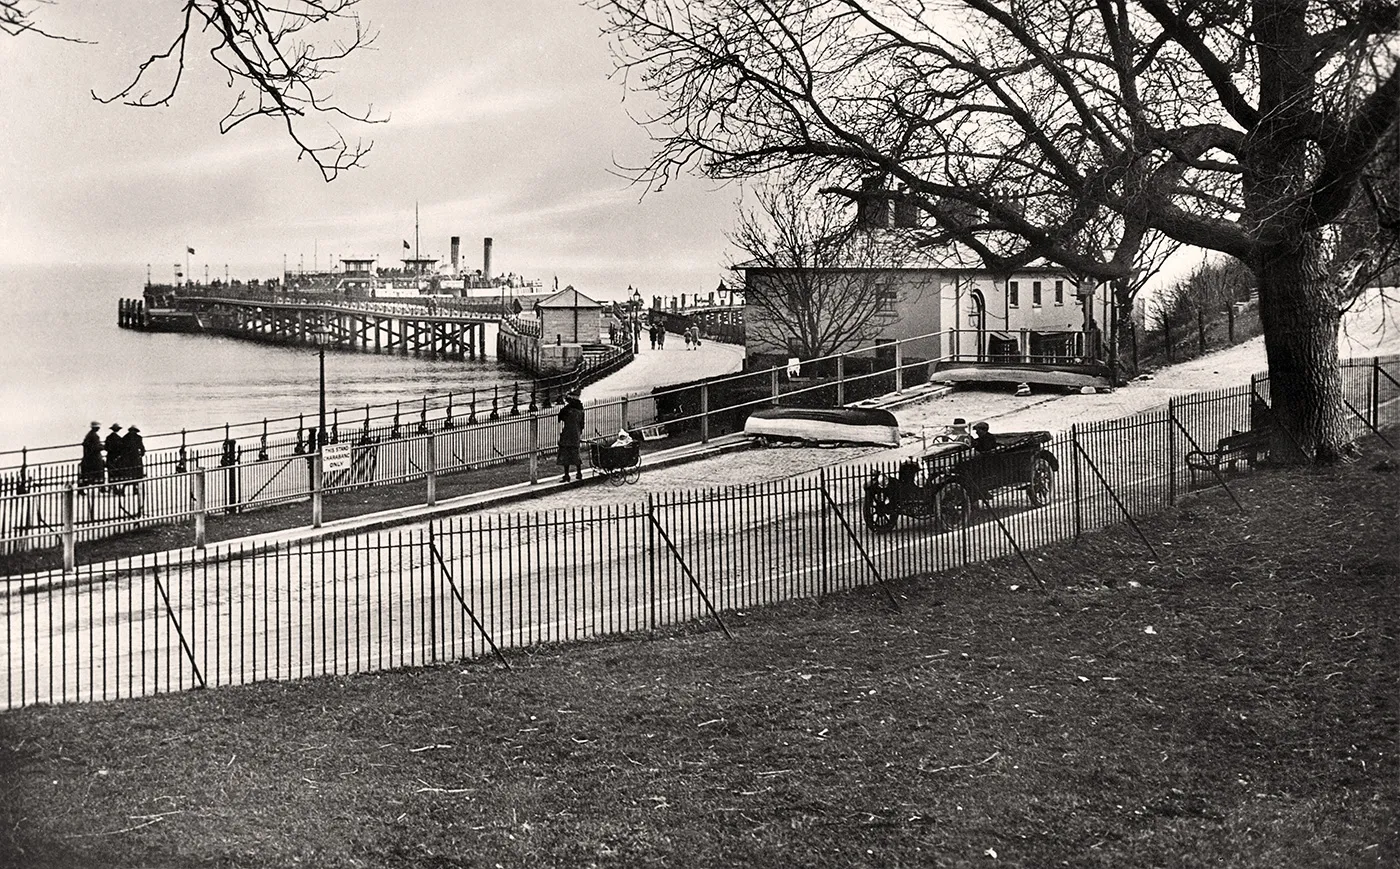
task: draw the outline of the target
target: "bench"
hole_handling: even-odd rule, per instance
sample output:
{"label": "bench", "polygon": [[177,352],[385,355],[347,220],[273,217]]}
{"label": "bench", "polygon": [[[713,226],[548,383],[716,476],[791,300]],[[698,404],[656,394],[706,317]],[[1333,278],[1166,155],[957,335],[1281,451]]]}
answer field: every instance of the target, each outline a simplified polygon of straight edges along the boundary
{"label": "bench", "polygon": [[1213,475],[1218,473],[1223,465],[1227,471],[1234,471],[1238,463],[1242,463],[1249,467],[1256,465],[1266,458],[1272,433],[1271,426],[1243,432],[1238,431],[1219,440],[1215,449],[1211,451],[1194,450],[1186,454],[1185,460],[1191,472],[1193,489],[1197,484],[1198,475],[1203,473]]}
{"label": "bench", "polygon": [[669,435],[665,423],[659,423],[653,425],[645,426],[640,431],[642,441],[653,441],[667,438]]}

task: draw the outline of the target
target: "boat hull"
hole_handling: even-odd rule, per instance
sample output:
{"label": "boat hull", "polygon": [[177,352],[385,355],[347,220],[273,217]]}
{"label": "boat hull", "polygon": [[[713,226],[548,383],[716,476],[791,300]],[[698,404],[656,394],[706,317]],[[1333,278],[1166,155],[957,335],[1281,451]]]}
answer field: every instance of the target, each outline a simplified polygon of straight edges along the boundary
{"label": "boat hull", "polygon": [[802,409],[774,408],[753,412],[745,422],[744,433],[751,438],[781,441],[827,443],[856,443],[893,447],[899,445],[899,431],[896,419],[887,411],[858,408]]}

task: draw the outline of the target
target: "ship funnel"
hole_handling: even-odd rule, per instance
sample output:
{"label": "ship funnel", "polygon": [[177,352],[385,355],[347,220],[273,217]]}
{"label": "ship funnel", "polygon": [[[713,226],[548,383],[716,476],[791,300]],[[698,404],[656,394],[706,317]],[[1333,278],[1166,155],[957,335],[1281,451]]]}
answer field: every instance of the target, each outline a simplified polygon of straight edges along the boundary
{"label": "ship funnel", "polygon": [[458,271],[460,251],[460,236],[451,236],[450,241],[450,258],[452,269],[454,273]]}
{"label": "ship funnel", "polygon": [[492,237],[485,237],[483,245],[483,276],[488,279],[491,275]]}

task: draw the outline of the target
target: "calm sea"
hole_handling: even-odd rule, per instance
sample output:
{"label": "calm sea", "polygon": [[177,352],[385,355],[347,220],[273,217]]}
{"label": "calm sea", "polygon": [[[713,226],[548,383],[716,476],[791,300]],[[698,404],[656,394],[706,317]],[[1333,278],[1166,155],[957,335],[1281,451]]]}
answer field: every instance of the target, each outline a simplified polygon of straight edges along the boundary
{"label": "calm sea", "polygon": [[[0,267],[0,451],[78,443],[92,420],[139,425],[148,442],[159,433],[306,414],[310,426],[317,413],[318,391],[317,355],[314,349],[267,346],[220,337],[134,332],[116,327],[117,300],[140,297],[145,278],[144,267],[55,266],[51,267]],[[342,420],[362,420],[364,405],[417,401],[423,396],[508,384],[521,375],[493,360],[457,362],[343,352],[327,353],[327,407],[342,407]],[[488,329],[488,353],[494,353],[494,329]],[[69,457],[70,450],[41,456],[45,459]],[[0,456],[0,464],[9,464],[12,456]]]}

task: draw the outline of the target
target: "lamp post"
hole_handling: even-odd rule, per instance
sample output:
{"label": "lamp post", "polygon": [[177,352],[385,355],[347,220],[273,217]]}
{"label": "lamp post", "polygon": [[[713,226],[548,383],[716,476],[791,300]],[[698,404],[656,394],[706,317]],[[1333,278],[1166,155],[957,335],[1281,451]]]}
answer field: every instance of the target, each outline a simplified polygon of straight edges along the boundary
{"label": "lamp post", "polygon": [[314,331],[313,338],[318,348],[319,364],[319,411],[317,441],[318,450],[327,443],[326,416],[325,365],[325,351],[330,339],[329,331],[324,324]]}
{"label": "lamp post", "polygon": [[642,298],[639,291],[633,288],[629,284],[630,296],[630,301],[632,309],[632,350],[635,355],[639,351],[640,317],[640,313],[642,305]]}

